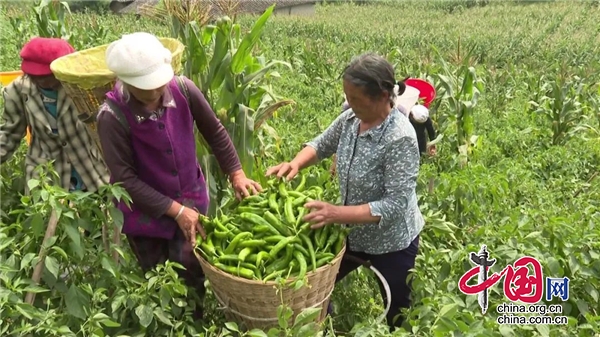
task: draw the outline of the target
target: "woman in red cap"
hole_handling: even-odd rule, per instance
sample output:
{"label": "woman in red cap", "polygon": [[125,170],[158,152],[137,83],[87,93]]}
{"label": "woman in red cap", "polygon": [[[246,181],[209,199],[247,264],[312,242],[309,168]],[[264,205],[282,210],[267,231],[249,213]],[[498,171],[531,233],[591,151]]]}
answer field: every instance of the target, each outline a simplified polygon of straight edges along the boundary
{"label": "woman in red cap", "polygon": [[[61,39],[35,37],[25,44],[20,53],[22,61],[21,68],[24,74],[2,90],[4,105],[4,123],[0,125],[0,162],[4,163],[9,159],[20,144],[29,125],[32,136],[25,163],[25,177],[27,181],[36,177],[35,167],[53,160],[55,169],[59,176],[61,187],[69,191],[80,190],[94,192],[102,185],[109,182],[108,170],[87,128],[78,118],[78,112],[75,106],[51,71],[50,64],[58,58],[74,52],[74,48],[66,41]],[[24,192],[29,193],[28,186]]]}

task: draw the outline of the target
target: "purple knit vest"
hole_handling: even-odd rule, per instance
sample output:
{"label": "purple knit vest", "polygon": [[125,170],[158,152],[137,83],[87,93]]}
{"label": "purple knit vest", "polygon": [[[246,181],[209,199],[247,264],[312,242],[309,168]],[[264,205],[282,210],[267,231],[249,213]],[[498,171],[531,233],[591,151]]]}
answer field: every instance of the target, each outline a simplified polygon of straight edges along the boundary
{"label": "purple knit vest", "polygon": [[[139,179],[147,184],[158,192],[190,208],[194,207],[202,214],[207,214],[209,200],[204,176],[197,160],[194,131],[194,121],[186,97],[180,92],[175,76],[167,86],[171,92],[177,108],[167,108],[163,115],[155,120],[147,119],[140,123],[136,122],[134,116],[127,106],[121,99],[117,86],[105,96],[119,106],[129,124],[134,163]],[[178,226],[175,220],[165,214],[157,219],[143,213],[132,203],[130,209],[124,202],[118,202],[117,207],[123,212],[124,220],[122,232],[127,235],[172,239]],[[115,182],[111,176],[111,184]]]}

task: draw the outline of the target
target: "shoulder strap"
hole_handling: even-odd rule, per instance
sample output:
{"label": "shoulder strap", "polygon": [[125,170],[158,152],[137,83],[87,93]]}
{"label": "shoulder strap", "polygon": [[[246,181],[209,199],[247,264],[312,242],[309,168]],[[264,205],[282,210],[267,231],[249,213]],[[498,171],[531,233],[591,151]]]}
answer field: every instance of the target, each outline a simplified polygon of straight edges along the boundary
{"label": "shoulder strap", "polygon": [[130,128],[129,123],[126,118],[119,106],[117,105],[109,99],[105,100],[107,104],[111,109],[113,111],[114,115],[121,124],[125,129],[128,134],[130,130]]}
{"label": "shoulder strap", "polygon": [[191,106],[191,104],[189,92],[188,88],[183,79],[182,76],[176,76],[176,80],[179,87],[179,88],[182,92],[186,98],[188,102],[188,105]]}
{"label": "shoulder strap", "polygon": [[[128,132],[130,131],[130,127],[128,121],[119,107],[113,102],[109,99],[104,100],[114,113],[115,116],[126,130]],[[188,88],[181,76],[176,76],[176,80],[180,90],[181,90],[188,101],[188,104],[190,104],[190,97],[189,93]]]}

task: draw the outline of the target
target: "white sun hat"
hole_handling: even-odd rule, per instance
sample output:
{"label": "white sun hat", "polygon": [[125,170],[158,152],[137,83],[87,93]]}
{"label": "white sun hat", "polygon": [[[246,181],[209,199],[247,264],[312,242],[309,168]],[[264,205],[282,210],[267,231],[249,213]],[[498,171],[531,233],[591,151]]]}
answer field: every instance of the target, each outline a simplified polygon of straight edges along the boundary
{"label": "white sun hat", "polygon": [[[411,86],[406,85],[406,88],[403,94],[396,97],[395,101],[395,105],[397,108],[402,107],[404,113],[408,116],[413,107],[417,102],[420,94],[419,90]],[[399,88],[397,84],[394,89],[397,95]]]}
{"label": "white sun hat", "polygon": [[146,90],[153,90],[165,85],[174,78],[174,71],[171,64],[172,55],[170,50],[164,47],[158,38],[151,34],[143,32],[138,32],[126,35],[119,40],[113,42],[107,47],[106,54],[106,62],[107,66],[121,81],[139,89]]}

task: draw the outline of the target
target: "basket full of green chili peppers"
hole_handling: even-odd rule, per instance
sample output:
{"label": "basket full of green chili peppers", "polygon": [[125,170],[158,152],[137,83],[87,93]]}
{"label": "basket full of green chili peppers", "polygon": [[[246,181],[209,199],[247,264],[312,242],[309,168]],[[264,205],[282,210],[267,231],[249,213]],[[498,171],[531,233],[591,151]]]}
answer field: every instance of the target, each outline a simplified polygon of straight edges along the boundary
{"label": "basket full of green chili peppers", "polygon": [[[278,325],[278,307],[284,302],[295,312],[291,319],[307,308],[320,308],[320,314],[313,319],[319,322],[326,318],[326,310],[345,249],[345,245],[348,229],[335,225],[328,225],[315,230],[302,220],[309,210],[303,204],[312,200],[322,200],[323,188],[316,186],[306,187],[306,176],[302,175],[294,187],[291,182],[271,180],[260,194],[247,197],[224,208],[219,216],[210,219],[204,216],[200,219],[207,235],[204,241],[198,235],[196,249],[199,262],[216,298],[221,304],[227,318],[240,323],[247,328],[267,329]],[[274,284],[288,284],[278,292]]]}
{"label": "basket full of green chili peppers", "polygon": [[306,187],[306,176],[301,174],[299,183],[293,188],[290,182],[272,179],[260,194],[247,197],[231,206],[219,216],[211,219],[202,215],[200,220],[207,234],[206,241],[198,236],[196,250],[207,263],[223,272],[245,279],[266,282],[273,281],[280,277],[287,279],[303,279],[309,272],[316,272],[319,268],[331,263],[342,251],[349,230],[338,225],[328,225],[315,230],[310,228],[310,224],[302,220],[309,210],[303,205],[310,200],[322,200],[323,190],[318,186]]}

